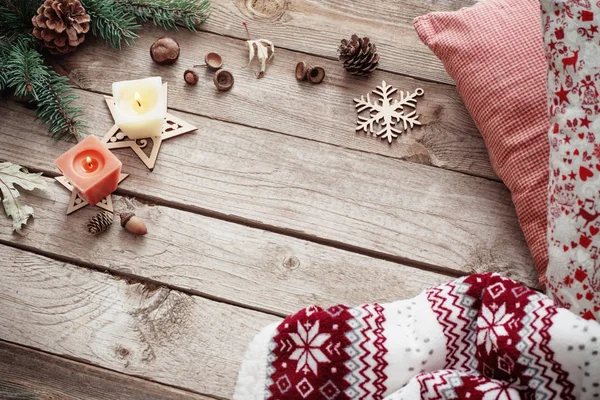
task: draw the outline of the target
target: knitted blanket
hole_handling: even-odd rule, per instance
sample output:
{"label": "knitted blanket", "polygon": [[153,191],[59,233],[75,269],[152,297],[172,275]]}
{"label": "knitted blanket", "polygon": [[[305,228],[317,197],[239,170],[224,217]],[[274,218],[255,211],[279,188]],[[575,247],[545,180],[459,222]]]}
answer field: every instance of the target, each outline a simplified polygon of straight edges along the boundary
{"label": "knitted blanket", "polygon": [[600,324],[580,318],[566,309],[557,307],[548,297],[513,281],[495,274],[476,274],[425,290],[415,298],[386,304],[367,304],[356,307],[339,305],[328,308],[310,307],[262,330],[250,345],[242,365],[234,396],[234,400],[283,399],[474,399],[600,399]]}

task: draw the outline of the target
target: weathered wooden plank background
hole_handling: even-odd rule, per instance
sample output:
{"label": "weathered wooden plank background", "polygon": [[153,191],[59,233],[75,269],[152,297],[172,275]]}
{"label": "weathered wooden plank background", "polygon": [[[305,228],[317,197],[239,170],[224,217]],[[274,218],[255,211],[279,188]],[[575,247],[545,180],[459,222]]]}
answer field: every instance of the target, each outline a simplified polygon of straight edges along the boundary
{"label": "weathered wooden plank background", "polygon": [[[451,11],[473,3],[468,0],[448,2],[410,1],[213,0],[214,12],[200,33],[175,32],[183,53],[175,66],[163,67],[151,63],[147,48],[164,31],[147,25],[135,45],[116,52],[91,39],[74,54],[56,61],[54,66],[73,81],[94,135],[101,136],[113,124],[103,100],[113,81],[159,75],[169,82],[169,107],[200,130],[164,143],[155,170],[150,173],[129,150],[117,151],[129,176],[113,197],[116,211],[133,210],[148,222],[150,234],[140,239],[115,226],[97,239],[86,233],[85,223],[97,211],[89,207],[66,217],[68,193],[50,178],[58,175],[52,161],[73,144],[50,140],[32,112],[16,102],[0,99],[0,158],[47,174],[51,191],[25,195],[25,200],[34,206],[37,214],[20,235],[11,232],[9,219],[0,219],[0,342],[0,398],[131,399],[187,399],[230,398],[245,347],[261,327],[310,304],[381,302],[414,296],[425,288],[471,272],[498,271],[534,287],[537,279],[508,192],[491,169],[484,143],[440,62],[421,44],[412,28],[412,18],[432,11]],[[423,124],[392,145],[354,132],[355,114],[352,99],[373,90],[383,80],[402,90],[425,89],[417,107]],[[382,56],[381,66],[370,79],[349,77],[334,58],[339,40],[354,33],[371,36]],[[207,51],[219,51],[237,80],[231,92],[217,93],[207,72],[195,88],[183,84],[183,70],[201,61]],[[264,79],[257,81],[255,67],[246,68],[245,20],[254,36],[272,39],[278,49]],[[323,66],[328,74],[321,86],[296,82],[293,71],[298,60]]]}

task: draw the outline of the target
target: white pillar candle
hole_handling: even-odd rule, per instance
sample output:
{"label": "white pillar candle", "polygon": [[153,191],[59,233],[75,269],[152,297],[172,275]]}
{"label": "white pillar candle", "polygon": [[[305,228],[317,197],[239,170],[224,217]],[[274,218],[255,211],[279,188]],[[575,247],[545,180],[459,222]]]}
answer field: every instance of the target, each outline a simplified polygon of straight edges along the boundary
{"label": "white pillar candle", "polygon": [[114,113],[115,122],[123,132],[131,139],[145,138],[159,136],[161,133],[166,111],[165,96],[163,90],[161,77],[152,77],[143,79],[117,82],[113,83],[112,88],[114,104],[115,104]]}

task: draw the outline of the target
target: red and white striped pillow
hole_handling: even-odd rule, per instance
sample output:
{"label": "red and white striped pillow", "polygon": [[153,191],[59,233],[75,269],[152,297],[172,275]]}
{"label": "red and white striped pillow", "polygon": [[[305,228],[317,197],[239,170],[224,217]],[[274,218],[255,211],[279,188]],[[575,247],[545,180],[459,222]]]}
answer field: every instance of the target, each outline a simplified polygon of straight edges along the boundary
{"label": "red and white striped pillow", "polygon": [[548,264],[547,225],[548,144],[547,137],[549,122],[546,106],[546,63],[540,21],[540,0],[487,0],[470,7],[454,12],[438,12],[419,17],[414,20],[414,26],[420,38],[442,61],[449,74],[456,82],[457,88],[486,143],[494,170],[511,191],[519,220],[539,273],[540,281],[545,284],[545,272]]}

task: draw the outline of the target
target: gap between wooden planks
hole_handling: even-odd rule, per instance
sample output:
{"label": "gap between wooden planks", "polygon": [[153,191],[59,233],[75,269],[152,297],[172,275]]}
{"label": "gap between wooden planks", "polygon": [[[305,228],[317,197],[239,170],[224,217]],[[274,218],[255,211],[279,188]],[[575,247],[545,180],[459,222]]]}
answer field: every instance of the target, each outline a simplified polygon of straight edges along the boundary
{"label": "gap between wooden planks", "polygon": [[[150,25],[143,29],[135,45],[118,51],[110,49],[102,42],[90,40],[75,55],[55,61],[58,68],[83,89],[110,94],[112,82],[159,75],[169,83],[169,106],[174,109],[270,131],[332,144],[338,146],[439,167],[491,179],[497,179],[491,167],[485,144],[454,87],[422,81],[377,70],[369,79],[353,77],[345,72],[339,62],[278,49],[263,79],[256,79],[256,65],[246,68],[248,51],[244,41],[206,33],[193,33],[183,30],[172,34],[181,44],[181,56],[174,66],[157,66],[149,58],[148,47],[165,32]],[[426,92],[416,107],[423,125],[402,136],[391,145],[379,139],[355,131],[357,117],[353,99],[371,93],[383,80],[400,90],[413,91],[419,86]],[[212,72],[200,69],[200,80],[197,86],[187,86],[183,80],[184,70],[202,61],[204,54],[210,51],[218,51],[224,57],[224,67],[232,71],[236,82],[229,92],[218,92],[212,82]],[[326,70],[326,80],[319,85],[296,81],[294,72],[295,66],[301,59],[310,64],[321,64]]]}
{"label": "gap between wooden planks", "polygon": [[0,340],[0,399],[27,400],[48,399],[75,400],[209,400],[213,398],[177,389],[145,380],[118,373],[94,366],[52,355],[43,352]]}
{"label": "gap between wooden planks", "polygon": [[[448,271],[453,274],[489,271],[497,271],[535,287],[536,275],[507,190],[501,183],[406,162],[270,133],[195,116],[176,114],[200,128],[199,132],[173,139],[163,145],[157,166],[151,174],[128,149],[117,153],[124,163],[123,171],[132,175],[120,185],[120,192],[172,206],[286,234],[374,255],[401,263]],[[0,158],[54,174],[53,160],[73,144],[55,141],[44,135],[44,127],[34,123],[33,112],[11,102],[0,103],[6,121],[0,127]],[[101,95],[78,91],[89,122],[100,132],[113,125]],[[31,126],[31,130],[22,130],[24,124]]]}
{"label": "gap between wooden planks", "polygon": [[200,28],[204,30],[245,40],[246,34],[241,23],[246,20],[253,36],[270,39],[278,46],[293,50],[331,58],[336,57],[336,50],[341,39],[348,38],[354,33],[363,36],[369,36],[377,46],[381,56],[379,69],[440,82],[453,83],[440,62],[419,39],[413,28],[412,21],[415,17],[436,11],[452,11],[474,4],[473,0],[442,1],[418,0],[406,0],[391,2],[387,0],[331,0],[325,1],[303,0],[212,0],[213,11],[209,19]]}
{"label": "gap between wooden planks", "polygon": [[51,192],[42,196],[28,194],[24,199],[35,208],[36,218],[29,222],[22,235],[15,235],[10,232],[10,220],[1,220],[0,242],[65,261],[167,285],[176,289],[225,302],[282,316],[288,315],[303,307],[317,304],[326,306],[341,303],[356,305],[364,302],[389,301],[416,296],[424,289],[448,281],[451,277],[376,259],[293,238],[218,220],[167,207],[145,205],[135,200],[113,196],[115,212],[134,212],[148,223],[149,234],[143,238],[135,237],[120,227],[117,222],[101,236],[95,237],[87,232],[86,223],[99,210],[88,207],[70,216],[65,215],[64,210],[70,195],[59,185],[50,183]]}
{"label": "gap between wooden planks", "polygon": [[238,369],[247,346],[254,335],[264,326],[281,319],[274,316],[204,299],[161,287],[128,282],[106,274],[74,266],[24,251],[0,245],[3,262],[0,266],[0,339],[43,350],[55,354],[79,359],[102,367],[221,398],[231,398]]}

